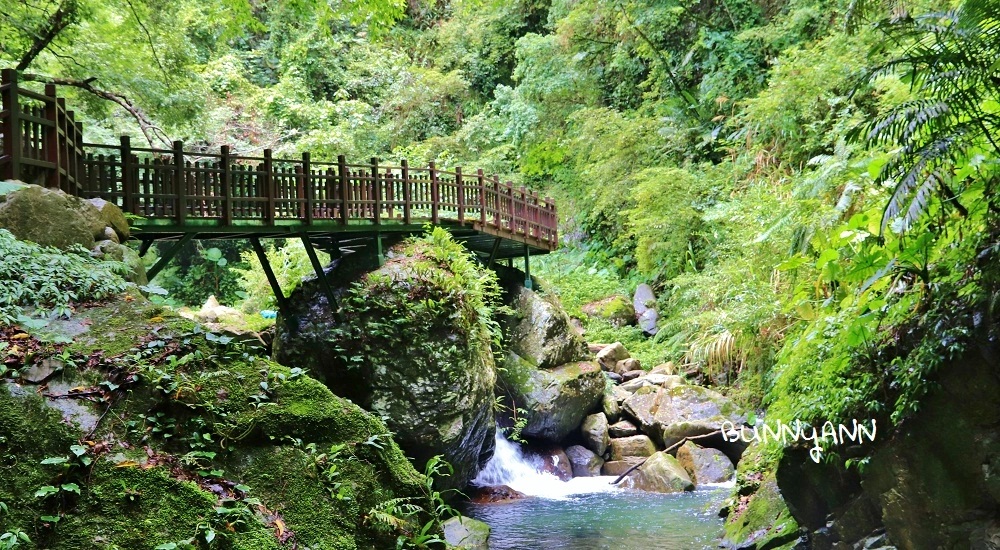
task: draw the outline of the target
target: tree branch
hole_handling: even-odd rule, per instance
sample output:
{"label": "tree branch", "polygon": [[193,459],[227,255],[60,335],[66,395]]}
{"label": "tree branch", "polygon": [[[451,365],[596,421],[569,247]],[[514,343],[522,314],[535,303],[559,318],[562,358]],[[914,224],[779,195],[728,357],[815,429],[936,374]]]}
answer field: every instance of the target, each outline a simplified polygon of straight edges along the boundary
{"label": "tree branch", "polygon": [[166,147],[171,143],[168,135],[151,120],[141,108],[137,106],[127,97],[122,94],[101,89],[93,86],[94,78],[83,80],[50,77],[26,73],[21,75],[24,80],[79,88],[103,99],[114,102],[128,112],[136,121],[150,147],[155,148],[159,145]]}
{"label": "tree branch", "polygon": [[16,67],[16,71],[23,71],[34,61],[41,52],[47,48],[60,32],[74,22],[74,17],[76,13],[76,0],[67,0],[60,4],[56,11],[51,14],[42,33],[36,35],[36,38],[30,49],[24,54]]}

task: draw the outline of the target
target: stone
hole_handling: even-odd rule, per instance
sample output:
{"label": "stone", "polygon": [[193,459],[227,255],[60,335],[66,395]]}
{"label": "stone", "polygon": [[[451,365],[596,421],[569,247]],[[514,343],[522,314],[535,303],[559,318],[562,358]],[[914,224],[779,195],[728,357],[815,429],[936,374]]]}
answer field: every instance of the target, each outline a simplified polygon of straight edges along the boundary
{"label": "stone", "polygon": [[117,244],[121,244],[121,241],[118,235],[114,230],[114,229],[108,226],[109,227],[105,227],[103,233],[99,236],[95,237],[99,240],[109,240]]}
{"label": "stone", "polygon": [[489,526],[484,522],[463,516],[456,516],[445,520],[442,524],[445,539],[448,545],[459,550],[489,550],[489,538],[491,531]]}
{"label": "stone", "polygon": [[644,283],[638,285],[634,294],[633,295],[633,309],[637,318],[655,305],[656,301],[655,295],[650,285]]}
{"label": "stone", "polygon": [[624,376],[626,372],[637,370],[641,370],[641,366],[638,360],[630,357],[626,359],[617,361],[612,370],[614,372]]}
{"label": "stone", "polygon": [[654,309],[649,309],[639,317],[637,322],[639,327],[646,336],[655,336],[658,332],[658,312]]}
{"label": "stone", "polygon": [[606,461],[602,467],[602,474],[606,476],[620,476],[630,469],[646,460],[646,457],[626,457],[622,460],[616,461]]}
{"label": "stone", "polygon": [[671,376],[678,374],[676,366],[674,362],[668,360],[668,362],[655,366],[651,370],[650,368],[649,374],[661,374]]}
{"label": "stone", "polygon": [[621,413],[621,409],[619,403],[614,397],[614,393],[605,391],[602,400],[602,408],[605,415],[609,422],[615,422],[619,420]]}
{"label": "stone", "polygon": [[611,461],[620,461],[628,457],[649,457],[657,451],[656,447],[652,440],[646,435],[638,435],[621,438],[610,439]]}
{"label": "stone", "polygon": [[633,393],[623,404],[623,410],[638,421],[642,431],[652,437],[658,445],[669,447],[685,437],[704,435],[722,428],[723,423],[728,421],[738,426],[746,421],[746,414],[727,398],[712,390],[700,386],[678,385],[670,388],[658,387],[643,388]]}
{"label": "stone", "polygon": [[621,385],[622,389],[625,391],[634,393],[639,389],[645,386],[670,388],[685,384],[683,378],[676,375],[654,374],[646,374],[646,375],[635,379]]}
{"label": "stone", "polygon": [[585,314],[591,317],[608,321],[611,325],[617,328],[636,324],[636,315],[632,304],[629,300],[627,296],[617,294],[583,305],[581,309]]}
{"label": "stone", "polygon": [[541,463],[540,471],[551,474],[563,481],[568,481],[574,476],[571,463],[565,452],[559,447],[550,446],[548,447],[540,447],[528,448],[525,452],[526,456],[531,457]]}
{"label": "stone", "polygon": [[619,341],[605,347],[598,352],[596,356],[597,361],[604,370],[615,371],[615,365],[620,361],[630,358],[630,355],[624,346]]}
{"label": "stone", "polygon": [[125,279],[141,286],[148,283],[145,266],[135,250],[127,246],[117,243],[112,240],[104,240],[96,243],[91,253],[104,260],[111,260],[125,263],[129,270],[124,276]]}
{"label": "stone", "polygon": [[635,379],[646,374],[646,372],[640,369],[641,370],[633,370],[625,372],[621,376],[623,382],[627,382]]}
{"label": "stone", "polygon": [[548,369],[536,368],[510,351],[499,373],[500,384],[498,390],[503,391],[516,407],[526,411],[527,421],[521,432],[524,437],[558,443],[579,427],[583,419],[603,401],[605,378],[598,366],[591,362],[575,362]]}
{"label": "stone", "polygon": [[661,450],[649,457],[644,464],[630,474],[627,479],[630,487],[636,489],[649,492],[668,493],[674,493],[694,490],[695,486],[684,469],[676,458]]}
{"label": "stone", "polygon": [[552,368],[569,363],[586,359],[588,354],[585,342],[571,327],[570,318],[551,294],[543,295],[521,287],[513,300],[511,306],[515,312],[514,318],[506,322],[511,351],[536,368]]}
{"label": "stone", "polygon": [[587,343],[587,348],[589,353],[595,355],[605,348],[612,344],[600,343]]}
{"label": "stone", "polygon": [[30,185],[8,194],[0,205],[0,228],[8,229],[19,240],[31,241],[41,245],[51,246],[65,250],[75,244],[90,250],[95,244],[94,234],[102,234],[105,226],[99,219],[97,210],[90,203],[55,189],[48,189],[38,186]]}
{"label": "stone", "polygon": [[567,448],[565,452],[571,464],[574,477],[591,477],[601,475],[602,468],[605,462],[602,458],[590,450],[580,445],[575,445]]}
{"label": "stone", "polygon": [[622,383],[623,379],[621,375],[613,372],[608,371],[604,371],[606,378],[616,385]]}
{"label": "stone", "polygon": [[631,397],[632,393],[625,390],[620,387],[622,386],[612,386],[611,391],[611,396],[616,403],[620,406],[625,400]]}
{"label": "stone", "polygon": [[513,489],[506,485],[491,486],[483,487],[470,486],[470,501],[477,504],[481,504],[504,503],[522,499],[527,495]]}
{"label": "stone", "polygon": [[636,425],[628,420],[621,420],[609,426],[608,430],[609,434],[612,438],[620,438],[632,436],[639,434],[639,430]]}
{"label": "stone", "polygon": [[24,381],[35,384],[40,384],[61,370],[64,366],[62,362],[53,358],[46,358],[39,362],[34,364],[25,371],[21,376]]}
{"label": "stone", "polygon": [[130,230],[127,218],[121,209],[113,203],[104,200],[100,198],[93,198],[88,201],[97,210],[100,221],[107,227],[111,227],[118,237],[120,241],[124,241],[128,239],[130,235]]}
{"label": "stone", "polygon": [[690,440],[677,449],[676,457],[694,483],[699,484],[724,483],[730,481],[735,473],[735,468],[727,456],[721,451],[717,449],[700,447]]}
{"label": "stone", "polygon": [[604,455],[609,445],[608,420],[603,412],[590,415],[585,418],[581,426],[581,430],[585,446],[598,455]]}

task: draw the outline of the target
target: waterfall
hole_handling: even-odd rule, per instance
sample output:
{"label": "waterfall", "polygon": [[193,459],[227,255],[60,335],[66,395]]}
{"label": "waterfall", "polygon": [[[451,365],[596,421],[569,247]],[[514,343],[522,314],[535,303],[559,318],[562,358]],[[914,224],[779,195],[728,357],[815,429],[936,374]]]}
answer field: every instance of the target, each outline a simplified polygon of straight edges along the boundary
{"label": "waterfall", "polygon": [[563,499],[573,495],[594,493],[619,490],[609,483],[615,478],[611,476],[587,477],[578,477],[565,482],[553,474],[541,471],[541,459],[525,457],[519,445],[509,441],[503,435],[502,430],[498,427],[496,432],[495,451],[493,457],[471,483],[483,487],[505,485],[528,496],[553,499]]}

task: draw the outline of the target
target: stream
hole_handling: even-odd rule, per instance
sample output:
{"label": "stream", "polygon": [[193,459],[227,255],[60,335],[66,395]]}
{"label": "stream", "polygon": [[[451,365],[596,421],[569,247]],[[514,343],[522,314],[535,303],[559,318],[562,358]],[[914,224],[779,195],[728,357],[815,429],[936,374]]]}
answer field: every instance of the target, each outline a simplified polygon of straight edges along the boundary
{"label": "stream", "polygon": [[687,550],[717,547],[723,524],[717,513],[732,489],[730,484],[701,487],[694,492],[670,494],[649,493],[610,486],[615,477],[583,477],[564,482],[551,474],[538,472],[536,465],[522,455],[519,447],[498,435],[495,456],[472,483],[483,486],[506,485],[525,494],[527,498],[506,503],[484,504],[466,504],[463,513],[491,526],[490,550],[564,549],[569,550]]}

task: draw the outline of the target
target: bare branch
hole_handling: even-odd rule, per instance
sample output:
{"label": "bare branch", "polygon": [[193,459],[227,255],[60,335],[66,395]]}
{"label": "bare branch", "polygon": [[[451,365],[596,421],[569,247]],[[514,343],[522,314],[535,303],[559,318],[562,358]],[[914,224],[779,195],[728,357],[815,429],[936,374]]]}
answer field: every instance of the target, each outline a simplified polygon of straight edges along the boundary
{"label": "bare branch", "polygon": [[56,11],[51,14],[42,32],[36,36],[35,40],[31,47],[22,57],[16,68],[17,71],[23,71],[34,61],[41,52],[45,50],[54,39],[67,27],[74,22],[77,6],[75,0],[67,0],[61,3]]}

